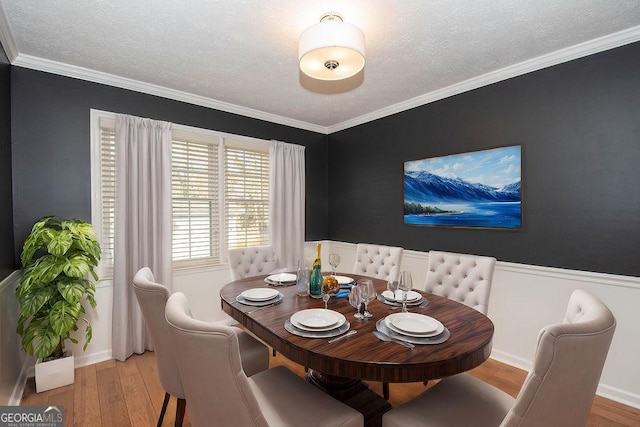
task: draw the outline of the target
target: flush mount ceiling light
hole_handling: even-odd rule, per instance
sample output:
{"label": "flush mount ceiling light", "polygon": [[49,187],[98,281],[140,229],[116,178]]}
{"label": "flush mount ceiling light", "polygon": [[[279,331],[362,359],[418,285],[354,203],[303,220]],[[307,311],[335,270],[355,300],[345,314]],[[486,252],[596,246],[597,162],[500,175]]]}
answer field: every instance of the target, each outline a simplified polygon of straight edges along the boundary
{"label": "flush mount ceiling light", "polygon": [[322,16],[319,23],[308,28],[301,35],[299,41],[299,65],[302,72],[315,79],[324,80],[339,80],[353,76],[363,69],[365,62],[365,42],[363,33],[357,26],[344,22],[338,13],[327,13]]}

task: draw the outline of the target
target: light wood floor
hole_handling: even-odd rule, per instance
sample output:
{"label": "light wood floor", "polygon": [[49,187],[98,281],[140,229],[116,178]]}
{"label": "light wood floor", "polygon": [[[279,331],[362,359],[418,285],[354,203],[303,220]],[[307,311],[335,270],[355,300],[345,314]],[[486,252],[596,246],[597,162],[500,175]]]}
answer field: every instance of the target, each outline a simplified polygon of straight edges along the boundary
{"label": "light wood floor", "polygon": [[[155,426],[165,394],[157,376],[154,352],[146,352],[141,355],[134,355],[124,362],[108,361],[75,370],[75,384],[36,394],[33,379],[28,380],[21,405],[61,405],[65,408],[66,426],[114,426],[118,427],[133,426]],[[589,420],[588,426],[640,426],[640,410],[630,407],[596,396]],[[527,373],[491,359],[469,373],[516,397]],[[407,384],[390,384],[390,403],[395,406],[407,401],[424,391],[425,387],[421,382]],[[285,365],[300,375],[304,375],[303,368],[279,355],[271,359],[271,366]],[[175,398],[171,398],[163,426],[173,426],[175,415]],[[381,383],[370,383],[370,388],[382,396]],[[190,427],[187,402],[187,413],[184,425]]]}

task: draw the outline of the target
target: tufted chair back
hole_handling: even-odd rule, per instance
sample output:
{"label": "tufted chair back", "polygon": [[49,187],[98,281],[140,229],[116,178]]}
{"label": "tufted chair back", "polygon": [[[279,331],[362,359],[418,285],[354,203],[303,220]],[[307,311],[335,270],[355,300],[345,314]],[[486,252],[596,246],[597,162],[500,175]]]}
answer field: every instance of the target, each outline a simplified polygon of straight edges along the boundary
{"label": "tufted chair back", "polygon": [[425,291],[463,303],[486,315],[487,313],[492,280],[496,259],[492,257],[480,256],[434,251],[430,251],[428,266],[424,289]]}
{"label": "tufted chair back", "polygon": [[213,425],[214,419],[217,425],[233,426],[268,426],[266,422],[243,369],[240,356],[238,338],[232,327],[224,325],[196,320],[191,317],[188,302],[184,294],[176,292],[169,299],[166,306],[166,320],[170,326],[171,340],[178,354],[177,362],[180,374],[183,380],[186,396],[189,403],[189,414],[193,426]]}
{"label": "tufted chair back", "polygon": [[606,305],[586,291],[578,289],[573,292],[570,298],[563,323],[548,326],[540,331],[533,367],[526,378],[514,405],[508,413],[500,426],[506,427],[561,426],[586,426],[595,394],[616,326],[616,320]]}
{"label": "tufted chair back", "polygon": [[170,291],[163,285],[155,282],[154,275],[148,267],[144,267],[137,272],[133,280],[133,287],[155,349],[159,377],[164,388],[168,393],[179,398],[184,398],[183,386],[178,371],[169,334],[169,328],[164,313],[166,302],[170,295]]}
{"label": "tufted chair back", "polygon": [[382,427],[429,427],[452,426],[495,427],[532,427],[547,426],[586,427],[595,394],[616,326],[616,320],[604,303],[585,291],[577,289],[571,294],[563,322],[547,326],[540,331],[532,369],[529,373],[516,399],[501,390],[465,373],[443,379],[435,386],[409,402],[399,406],[384,414]]}
{"label": "tufted chair back", "polygon": [[386,280],[398,280],[399,276],[403,252],[403,248],[399,247],[392,247],[377,245],[365,244],[359,243],[357,247],[355,264],[353,269],[353,273]]}
{"label": "tufted chair back", "polygon": [[177,358],[178,366],[188,401],[190,419],[193,426],[273,427],[300,426],[317,427],[324,426],[363,427],[363,415],[335,399],[283,366],[267,369],[248,377],[244,369],[239,350],[242,346],[233,328],[225,325],[200,321],[191,317],[188,302],[183,293],[176,292],[167,301],[165,313]]}
{"label": "tufted chair back", "polygon": [[158,421],[158,425],[162,425],[170,395],[177,397],[175,426],[182,426],[186,402],[182,383],[172,345],[168,323],[165,318],[165,306],[171,292],[163,285],[155,282],[154,274],[147,266],[137,272],[133,279],[133,288],[154,346],[158,375],[165,392],[165,397]]}
{"label": "tufted chair back", "polygon": [[230,271],[232,280],[236,280],[248,277],[271,273],[278,268],[278,262],[277,257],[272,246],[259,246],[229,249],[228,254]]}

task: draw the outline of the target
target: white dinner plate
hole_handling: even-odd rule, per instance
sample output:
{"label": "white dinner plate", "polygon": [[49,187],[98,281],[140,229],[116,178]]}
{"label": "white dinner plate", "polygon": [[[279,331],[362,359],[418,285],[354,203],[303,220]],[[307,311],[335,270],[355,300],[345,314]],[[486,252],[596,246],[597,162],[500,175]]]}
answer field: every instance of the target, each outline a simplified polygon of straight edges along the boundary
{"label": "white dinner plate", "polygon": [[290,319],[291,323],[297,328],[309,331],[325,331],[337,328],[343,325],[346,321],[346,317],[340,313],[332,310],[318,309],[308,309],[295,312]]}
{"label": "white dinner plate", "polygon": [[376,329],[381,332],[391,337],[415,344],[419,344],[421,345],[425,344],[429,345],[438,344],[445,342],[450,338],[450,332],[445,326],[439,334],[426,337],[421,335],[420,337],[401,334],[387,327],[385,323],[386,318],[376,321]]}
{"label": "white dinner plate", "polygon": [[280,273],[274,274],[269,276],[264,279],[266,283],[271,284],[291,284],[296,282],[297,277],[295,274],[287,273]]}
{"label": "white dinner plate", "polygon": [[[382,293],[382,295],[384,298],[390,301],[398,302],[402,302],[403,299],[401,290],[397,290],[394,295],[391,291],[387,290]],[[417,301],[417,300],[422,298],[421,294],[415,291],[407,291],[407,302]]]}
{"label": "white dinner plate", "polygon": [[243,291],[240,295],[247,300],[252,301],[266,301],[274,298],[280,293],[276,289],[270,288],[254,288]]}
{"label": "white dinner plate", "polygon": [[419,337],[428,337],[440,334],[444,329],[444,325],[437,320],[431,317],[416,313],[394,313],[394,314],[387,316],[384,323],[388,328],[398,333],[405,335]]}
{"label": "white dinner plate", "polygon": [[350,277],[346,276],[344,276],[336,275],[335,277],[338,281],[339,285],[343,285],[350,284],[354,282],[354,279]]}

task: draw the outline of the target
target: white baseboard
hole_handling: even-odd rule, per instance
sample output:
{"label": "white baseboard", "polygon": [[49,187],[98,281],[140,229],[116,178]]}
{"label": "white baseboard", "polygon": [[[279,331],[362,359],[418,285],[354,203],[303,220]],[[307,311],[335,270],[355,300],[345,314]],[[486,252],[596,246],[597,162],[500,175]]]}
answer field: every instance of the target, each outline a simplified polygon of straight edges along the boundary
{"label": "white baseboard", "polygon": [[634,408],[640,409],[640,395],[628,392],[627,391],[600,383],[597,390],[596,394],[603,397]]}
{"label": "white baseboard", "polygon": [[523,358],[506,353],[496,349],[493,349],[490,358],[500,362],[525,371],[531,371],[532,365],[530,361]]}
{"label": "white baseboard", "polygon": [[[628,392],[624,390],[600,383],[596,391],[597,395],[617,402],[629,406],[640,409],[640,395]],[[532,367],[530,362],[522,358],[494,349],[491,354],[490,358],[500,362],[526,371],[530,371]]]}
{"label": "white baseboard", "polygon": [[98,363],[109,360],[113,358],[111,349],[107,349],[99,352],[77,355],[75,357],[75,367],[78,368]]}
{"label": "white baseboard", "polygon": [[23,363],[19,374],[13,389],[13,391],[9,401],[6,405],[13,406],[19,406],[23,395],[26,384],[26,382],[29,377],[28,375],[29,369],[33,370],[33,361],[28,357],[26,357]]}

